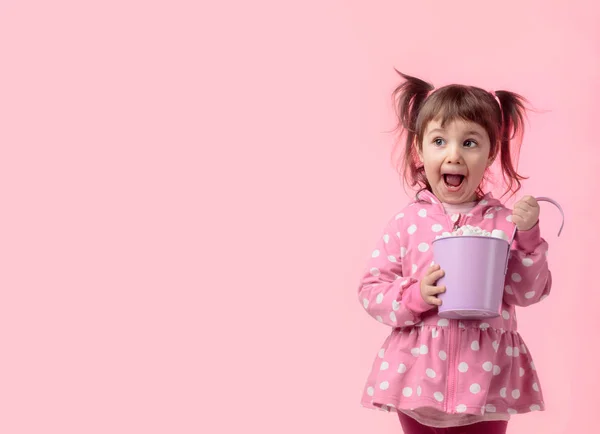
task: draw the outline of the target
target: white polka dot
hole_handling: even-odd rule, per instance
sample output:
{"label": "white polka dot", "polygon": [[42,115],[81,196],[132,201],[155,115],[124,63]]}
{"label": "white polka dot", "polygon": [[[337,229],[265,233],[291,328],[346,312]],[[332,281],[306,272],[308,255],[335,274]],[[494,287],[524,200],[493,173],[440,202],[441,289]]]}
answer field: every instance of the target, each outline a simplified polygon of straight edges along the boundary
{"label": "white polka dot", "polygon": [[381,293],[379,293],[376,298],[376,303],[379,304],[383,301],[384,297],[385,296]]}
{"label": "white polka dot", "polygon": [[406,388],[403,388],[403,392],[402,392],[405,397],[409,397],[412,396],[413,391],[412,388],[408,387],[404,387]]}
{"label": "white polka dot", "polygon": [[400,306],[400,303],[398,301],[394,300],[392,302],[392,307],[394,311],[398,311]]}
{"label": "white polka dot", "polygon": [[368,387],[367,392],[367,393],[369,396],[373,396],[374,394],[374,388],[372,387]]}
{"label": "white polka dot", "polygon": [[525,258],[522,260],[522,264],[526,267],[531,267],[533,265],[534,261],[530,258]]}
{"label": "white polka dot", "polygon": [[527,352],[526,348],[524,344],[521,344],[521,351],[523,354],[527,354]]}
{"label": "white polka dot", "polygon": [[459,218],[459,214],[454,214],[451,216],[451,220],[455,223],[457,222]]}
{"label": "white polka dot", "polygon": [[412,225],[408,227],[407,232],[411,235],[415,233],[417,229],[417,226],[414,224],[412,224]]}
{"label": "white polka dot", "polygon": [[479,325],[480,329],[485,330],[489,328],[491,326],[487,323],[484,322]]}
{"label": "white polka dot", "polygon": [[437,338],[439,335],[439,331],[436,329],[432,329],[432,338]]}
{"label": "white polka dot", "polygon": [[384,382],[380,383],[380,389],[383,390],[387,390],[389,387],[389,382],[387,381],[382,381]]}
{"label": "white polka dot", "polygon": [[485,371],[488,372],[492,371],[493,367],[493,366],[492,362],[488,361],[484,363],[483,364],[482,366]]}
{"label": "white polka dot", "polygon": [[400,219],[404,217],[404,213],[401,213],[397,214],[395,219],[398,220],[396,219]]}
{"label": "white polka dot", "polygon": [[511,408],[508,408],[507,411],[510,415],[515,415],[519,413],[515,410]]}
{"label": "white polka dot", "polygon": [[427,345],[421,345],[420,350],[420,354],[425,355],[423,354],[428,354],[429,349],[428,349]]}
{"label": "white polka dot", "polygon": [[522,281],[522,278],[520,274],[518,273],[513,273],[511,277],[512,280],[517,283]]}
{"label": "white polka dot", "polygon": [[419,267],[415,264],[413,264],[412,267],[412,273],[415,274],[417,272],[418,268]]}
{"label": "white polka dot", "polygon": [[415,357],[419,356],[420,352],[419,348],[412,348],[411,350],[411,354]]}
{"label": "white polka dot", "polygon": [[437,325],[441,327],[445,327],[449,325],[449,320],[444,318],[442,319],[440,319],[437,323]]}
{"label": "white polka dot", "polygon": [[530,362],[531,369],[535,371],[536,369],[533,361]]}
{"label": "white polka dot", "polygon": [[506,219],[508,222],[512,222],[512,215],[508,215],[506,218]]}
{"label": "white polka dot", "polygon": [[468,364],[465,362],[461,362],[458,366],[458,370],[463,373],[467,372],[468,368]]}
{"label": "white polka dot", "polygon": [[380,255],[380,251],[378,250],[374,250],[372,254],[372,258],[376,258]]}
{"label": "white polka dot", "polygon": [[500,389],[499,393],[502,398],[506,398],[507,396],[507,392],[506,394],[507,390],[506,387],[504,387]]}
{"label": "white polka dot", "polygon": [[403,258],[405,257],[407,252],[407,248],[403,247],[401,247],[400,252],[400,257]]}
{"label": "white polka dot", "polygon": [[436,374],[434,370],[430,368],[429,367],[426,371],[426,375],[430,378],[435,378],[436,376]]}
{"label": "white polka dot", "polygon": [[420,396],[421,396],[422,391],[421,386],[418,386],[417,389],[417,395]]}
{"label": "white polka dot", "polygon": [[383,320],[381,316],[377,315],[376,318],[377,321],[381,323],[383,323]]}
{"label": "white polka dot", "polygon": [[479,343],[478,341],[473,341],[471,344],[471,349],[474,351],[479,351],[480,348]]}
{"label": "white polka dot", "polygon": [[518,357],[520,352],[519,348],[517,347],[513,347],[513,355],[514,357]]}
{"label": "white polka dot", "polygon": [[439,352],[439,358],[444,361],[447,359],[447,355],[445,351],[444,352],[443,350]]}
{"label": "white polka dot", "polygon": [[385,354],[385,349],[381,348],[378,353],[379,358],[383,358]]}
{"label": "white polka dot", "polygon": [[464,323],[459,321],[459,325],[458,323],[459,328],[464,329],[465,329],[465,327]]}
{"label": "white polka dot", "polygon": [[405,373],[407,370],[406,364],[400,363],[397,371],[401,374]]}
{"label": "white polka dot", "polygon": [[502,316],[505,320],[509,320],[510,319],[510,315],[508,311],[504,310],[502,312]]}
{"label": "white polka dot", "polygon": [[363,301],[363,305],[365,309],[367,309],[369,304],[369,303],[368,299],[364,298]]}
{"label": "white polka dot", "polygon": [[506,349],[505,352],[506,350],[506,355],[511,356],[513,356],[513,347],[509,346],[508,345]]}
{"label": "white polka dot", "polygon": [[380,370],[387,370],[389,367],[389,363],[387,361],[383,361],[385,362],[382,362],[380,366]]}
{"label": "white polka dot", "polygon": [[531,405],[530,408],[531,411],[540,411],[540,409],[541,409],[539,405]]}
{"label": "white polka dot", "polygon": [[429,244],[425,243],[420,243],[418,247],[418,250],[423,253],[428,251],[429,249]]}
{"label": "white polka dot", "polygon": [[522,377],[525,375],[525,371],[521,366],[519,369],[519,376]]}
{"label": "white polka dot", "polygon": [[383,239],[386,244],[388,243],[390,238],[389,235],[390,234],[385,234],[383,237]]}
{"label": "white polka dot", "polygon": [[514,389],[512,392],[512,396],[514,399],[518,399],[520,397],[520,393],[519,389]]}
{"label": "white polka dot", "polygon": [[392,322],[396,322],[397,320],[396,316],[394,311],[392,311],[391,313],[390,311],[389,317]]}
{"label": "white polka dot", "polygon": [[534,297],[535,295],[535,291],[530,291],[526,293],[525,292],[525,297],[526,299],[530,299]]}
{"label": "white polka dot", "polygon": [[493,214],[495,213],[489,213],[485,215],[484,218],[487,219],[493,219],[495,215]]}
{"label": "white polka dot", "polygon": [[380,274],[380,270],[377,268],[371,268],[370,273],[375,277],[379,276]]}
{"label": "white polka dot", "polygon": [[438,402],[442,402],[444,398],[444,395],[440,392],[436,392],[434,393],[434,397]]}
{"label": "white polka dot", "polygon": [[432,229],[433,232],[439,232],[443,230],[443,226],[439,224],[434,224],[431,229]]}
{"label": "white polka dot", "polygon": [[514,293],[510,285],[506,285],[505,288],[506,293],[510,294],[511,295],[515,294]]}
{"label": "white polka dot", "polygon": [[389,261],[393,263],[396,263],[397,261],[396,257],[392,255],[389,255],[388,258]]}
{"label": "white polka dot", "polygon": [[420,211],[419,209],[418,216],[419,216],[423,218],[425,218],[427,216],[427,212],[426,209],[421,209]]}
{"label": "white polka dot", "polygon": [[484,206],[488,204],[488,201],[484,199],[482,199],[479,203],[479,205],[483,205]]}
{"label": "white polka dot", "polygon": [[539,392],[539,387],[537,383],[533,383],[532,387],[534,391]]}
{"label": "white polka dot", "polygon": [[546,293],[544,296],[543,294],[540,298],[540,302],[541,301],[545,300],[548,296]]}
{"label": "white polka dot", "polygon": [[495,375],[495,376],[500,374],[501,370],[501,369],[498,365],[494,365],[493,368],[493,375]]}
{"label": "white polka dot", "polygon": [[462,413],[466,412],[467,408],[468,407],[464,404],[459,404],[456,408],[456,410],[458,413]]}
{"label": "white polka dot", "polygon": [[475,383],[471,385],[470,388],[471,393],[476,394],[480,392],[481,390],[481,386],[479,384]]}
{"label": "white polka dot", "polygon": [[406,322],[405,320],[405,325],[407,326],[411,326],[415,324],[413,321],[407,320]]}
{"label": "white polka dot", "polygon": [[497,412],[496,411],[496,407],[495,406],[491,404],[487,404],[485,407],[486,412],[493,413]]}

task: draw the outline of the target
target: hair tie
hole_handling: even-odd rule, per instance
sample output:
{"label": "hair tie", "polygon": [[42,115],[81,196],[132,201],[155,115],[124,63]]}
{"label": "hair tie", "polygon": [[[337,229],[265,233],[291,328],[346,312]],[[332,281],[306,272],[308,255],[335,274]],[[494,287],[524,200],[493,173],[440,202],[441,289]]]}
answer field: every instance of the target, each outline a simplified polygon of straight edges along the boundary
{"label": "hair tie", "polygon": [[489,92],[494,98],[497,102],[500,107],[502,107],[502,105],[499,99],[494,90],[490,90]]}

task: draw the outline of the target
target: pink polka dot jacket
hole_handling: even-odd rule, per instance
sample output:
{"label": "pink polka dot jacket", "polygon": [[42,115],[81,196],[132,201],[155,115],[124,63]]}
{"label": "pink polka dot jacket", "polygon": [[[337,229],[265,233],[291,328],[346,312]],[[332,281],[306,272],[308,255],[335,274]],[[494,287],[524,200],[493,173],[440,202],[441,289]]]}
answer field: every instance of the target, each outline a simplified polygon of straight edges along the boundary
{"label": "pink polka dot jacket", "polygon": [[428,191],[423,191],[399,213],[390,219],[369,260],[358,289],[359,301],[369,315],[381,323],[391,327],[391,331],[376,355],[362,395],[361,403],[364,407],[388,411],[399,410],[416,416],[420,409],[460,419],[474,418],[478,420],[509,419],[510,415],[545,409],[542,391],[531,355],[517,330],[516,306],[529,306],[542,300],[550,293],[552,279],[547,260],[548,243],[540,236],[539,224],[528,231],[518,231],[512,246],[506,278],[501,316],[484,320],[451,320],[439,318],[436,307],[425,303],[420,292],[420,281],[433,261],[432,241],[441,234],[469,224],[489,232],[500,229],[511,237],[515,227],[511,220],[512,212],[490,194],[484,196],[468,214],[450,216],[436,197]]}

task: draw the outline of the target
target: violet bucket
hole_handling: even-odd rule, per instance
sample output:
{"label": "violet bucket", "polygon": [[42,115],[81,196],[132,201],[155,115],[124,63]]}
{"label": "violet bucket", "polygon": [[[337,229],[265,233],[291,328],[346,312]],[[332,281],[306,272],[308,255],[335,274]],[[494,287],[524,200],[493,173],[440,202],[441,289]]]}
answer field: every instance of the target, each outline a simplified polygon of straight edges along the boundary
{"label": "violet bucket", "polygon": [[[516,233],[516,225],[510,242],[504,239],[487,236],[473,236],[469,235],[449,236],[433,240],[434,260],[446,274],[436,284],[446,286],[446,292],[438,296],[442,302],[438,312],[440,317],[450,319],[482,319],[496,317],[500,315],[506,275],[511,245]],[[550,198],[538,197],[536,201],[545,201],[553,204],[560,210],[563,220],[558,235],[560,236],[564,223],[564,213],[559,204]]]}

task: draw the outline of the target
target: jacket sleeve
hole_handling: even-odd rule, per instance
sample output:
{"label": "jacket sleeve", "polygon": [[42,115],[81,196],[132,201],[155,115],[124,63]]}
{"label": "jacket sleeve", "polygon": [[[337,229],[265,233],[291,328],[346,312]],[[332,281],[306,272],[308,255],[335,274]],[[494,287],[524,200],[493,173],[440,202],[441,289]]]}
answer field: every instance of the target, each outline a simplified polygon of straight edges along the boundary
{"label": "jacket sleeve", "polygon": [[359,300],[368,314],[380,322],[392,327],[401,327],[415,324],[420,321],[421,314],[435,307],[426,303],[423,299],[420,292],[420,282],[409,275],[410,270],[404,270],[402,266],[402,258],[406,253],[406,249],[403,244],[402,235],[394,219],[388,223],[383,234],[375,246],[359,284],[358,293]]}
{"label": "jacket sleeve", "polygon": [[505,282],[505,287],[503,299],[508,305],[527,306],[537,303],[549,295],[552,283],[552,277],[548,267],[547,255],[548,249],[548,243],[541,237],[539,223],[528,231],[517,231],[514,244],[511,250]]}

